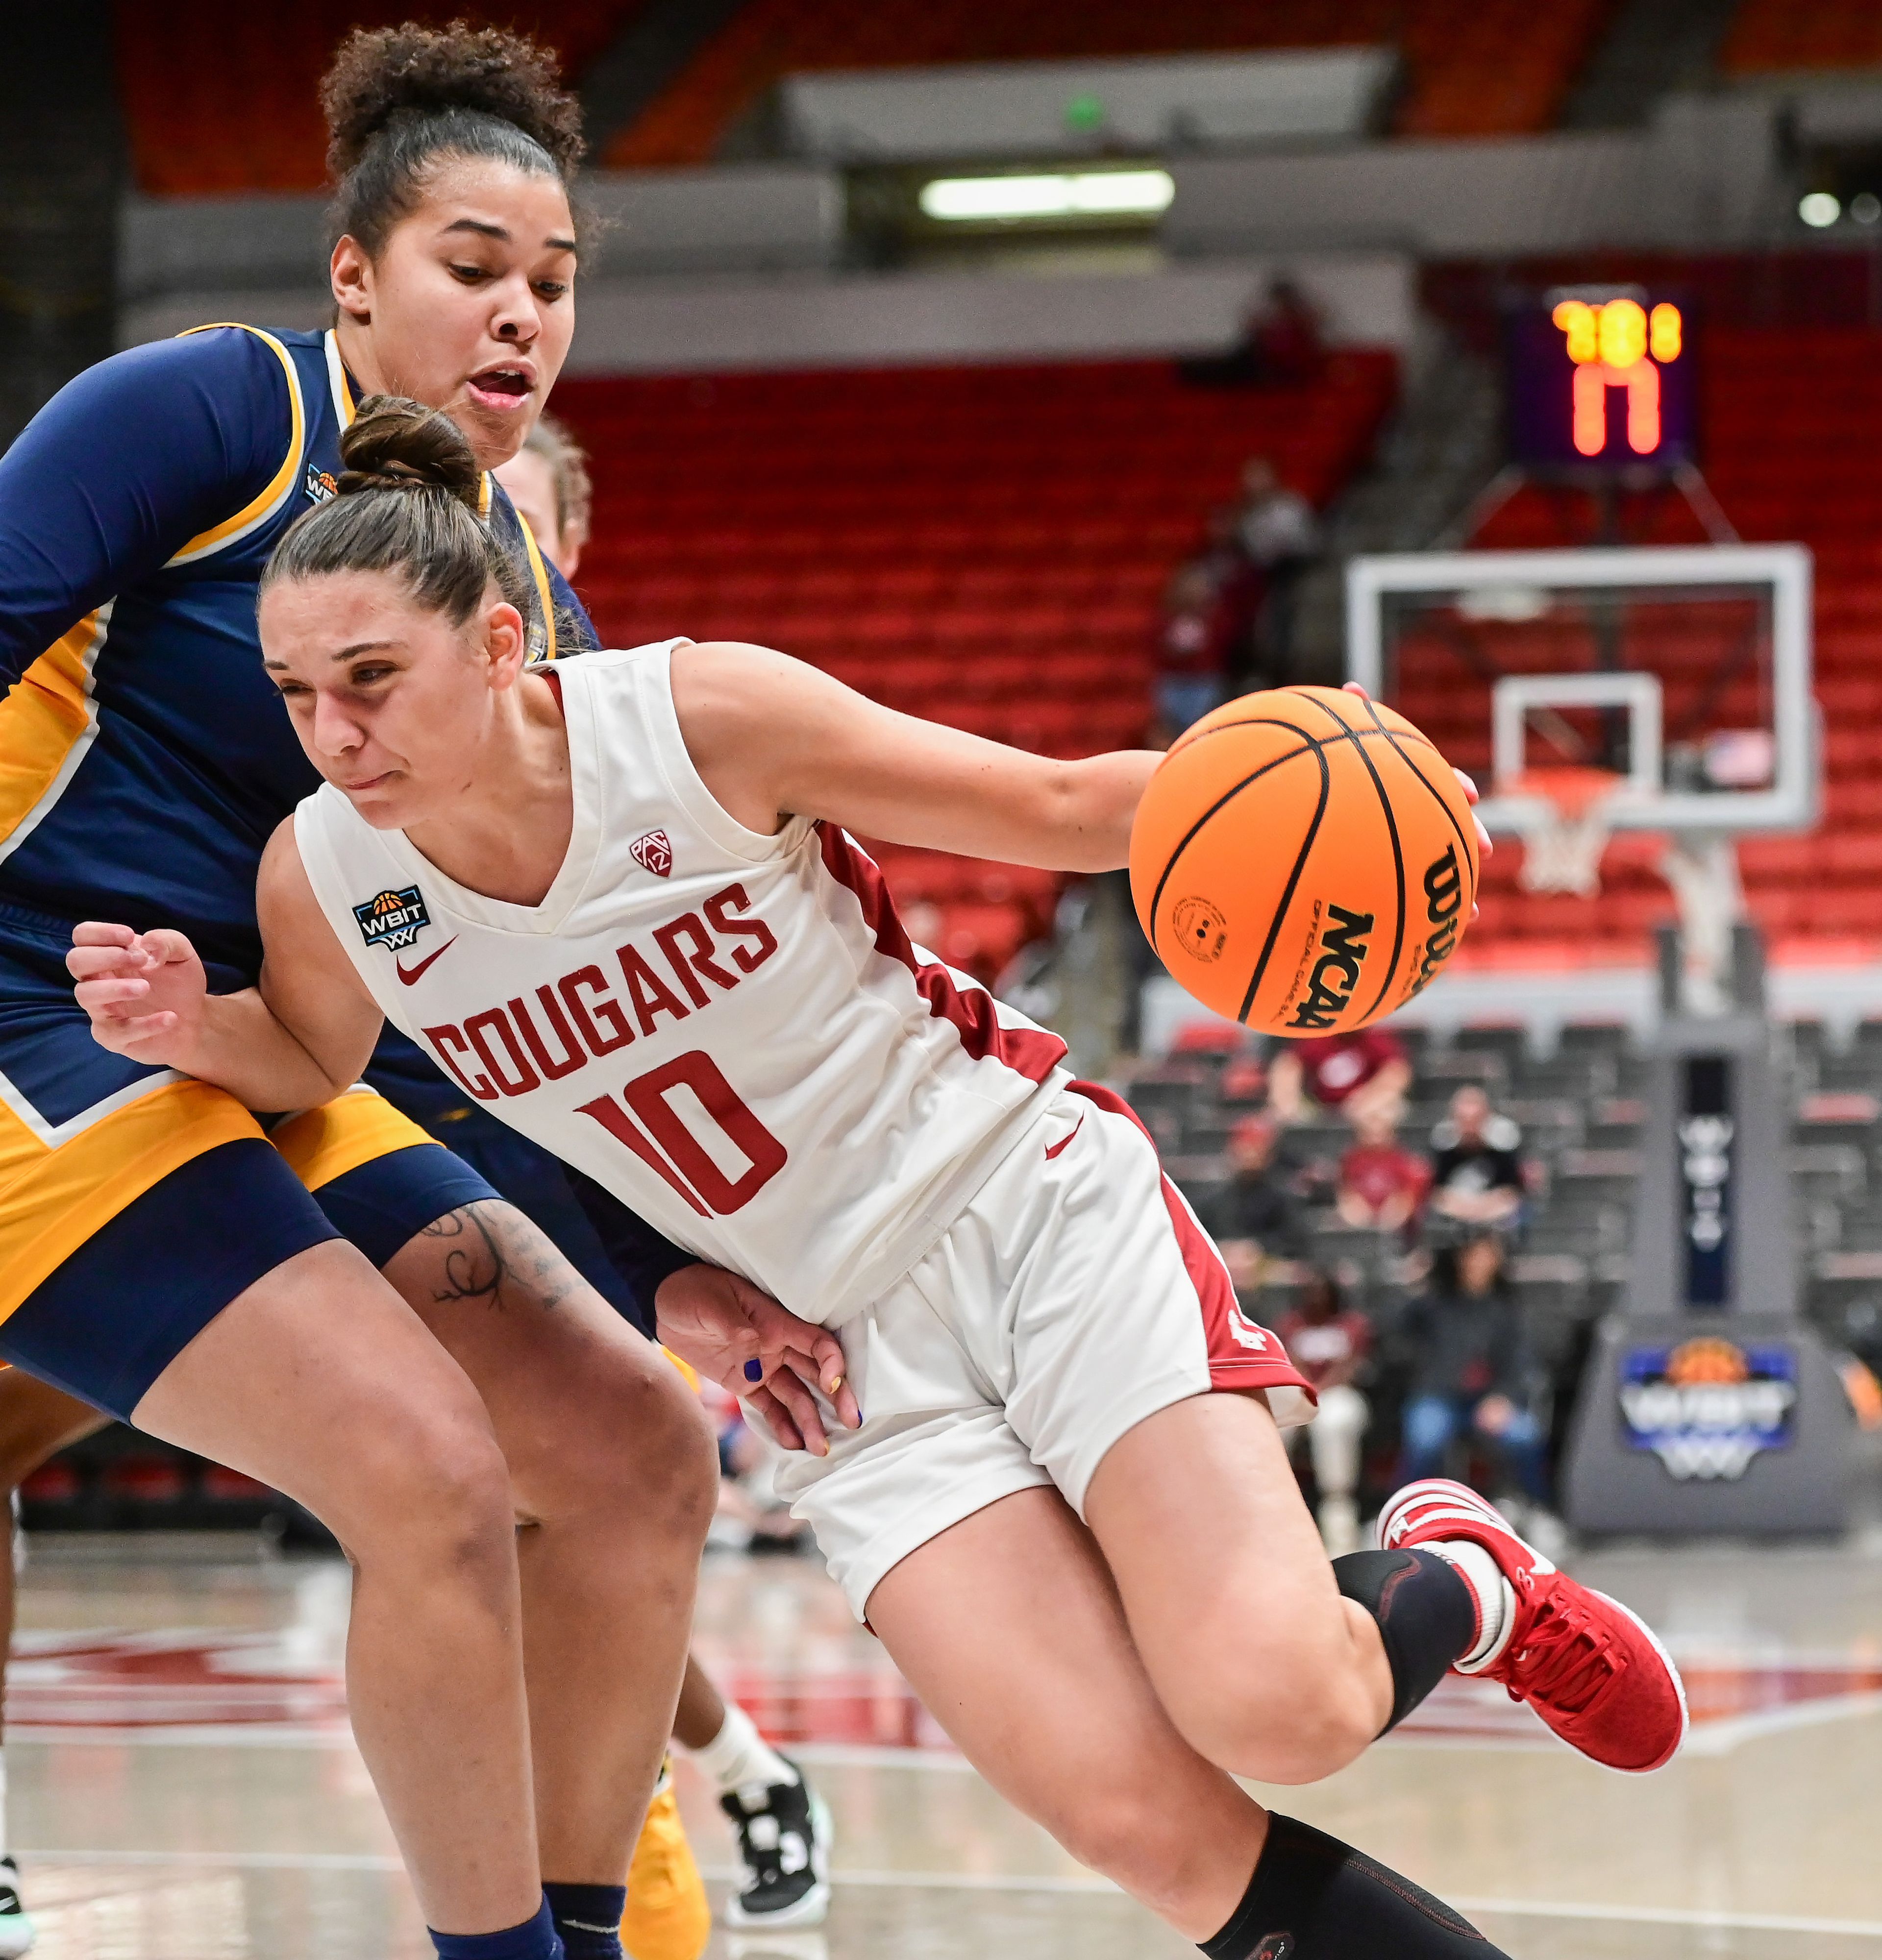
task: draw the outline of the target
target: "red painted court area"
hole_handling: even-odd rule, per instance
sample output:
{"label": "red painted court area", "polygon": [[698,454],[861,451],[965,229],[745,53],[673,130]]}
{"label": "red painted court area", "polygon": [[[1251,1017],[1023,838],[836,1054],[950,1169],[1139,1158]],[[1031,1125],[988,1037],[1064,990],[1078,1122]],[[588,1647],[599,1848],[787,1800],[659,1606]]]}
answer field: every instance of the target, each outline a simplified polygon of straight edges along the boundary
{"label": "red painted court area", "polygon": [[[27,1739],[36,1732],[263,1726],[310,1740],[348,1733],[343,1679],[326,1658],[298,1659],[295,1634],[180,1632],[22,1635],[8,1684],[8,1729]],[[951,1750],[948,1739],[886,1659],[881,1666],[826,1671],[734,1665],[718,1670],[725,1688],[748,1709],[766,1736],[781,1743],[879,1749]],[[1822,1719],[1856,1698],[1882,1695],[1882,1657],[1865,1661],[1689,1662],[1684,1669],[1696,1732],[1754,1717]],[[1450,1678],[1398,1732],[1413,1741],[1458,1740],[1555,1746],[1536,1717],[1494,1683]]]}

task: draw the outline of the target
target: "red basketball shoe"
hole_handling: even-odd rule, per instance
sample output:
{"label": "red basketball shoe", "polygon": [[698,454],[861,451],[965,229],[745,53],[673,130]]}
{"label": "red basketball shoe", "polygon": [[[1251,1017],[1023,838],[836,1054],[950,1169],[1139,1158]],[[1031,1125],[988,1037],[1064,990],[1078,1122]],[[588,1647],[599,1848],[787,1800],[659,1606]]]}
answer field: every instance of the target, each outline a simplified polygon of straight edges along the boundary
{"label": "red basketball shoe", "polygon": [[1669,1762],[1684,1739],[1689,1720],[1683,1685],[1673,1663],[1650,1629],[1625,1606],[1570,1578],[1518,1537],[1498,1511],[1468,1488],[1450,1480],[1427,1479],[1408,1485],[1391,1498],[1378,1519],[1381,1545],[1390,1550],[1463,1539],[1487,1550],[1507,1581],[1507,1616],[1501,1637],[1489,1657],[1465,1671],[1498,1681],[1514,1700],[1529,1702],[1551,1729],[1591,1760],[1619,1771],[1644,1774]]}

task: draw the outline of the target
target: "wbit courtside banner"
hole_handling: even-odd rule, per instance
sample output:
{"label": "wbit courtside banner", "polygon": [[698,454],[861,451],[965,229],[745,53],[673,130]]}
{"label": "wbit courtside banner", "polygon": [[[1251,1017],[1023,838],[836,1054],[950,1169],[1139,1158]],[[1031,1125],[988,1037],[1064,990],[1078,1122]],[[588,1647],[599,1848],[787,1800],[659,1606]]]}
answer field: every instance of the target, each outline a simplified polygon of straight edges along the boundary
{"label": "wbit courtside banner", "polygon": [[1623,1427],[1632,1447],[1654,1452],[1677,1480],[1737,1480],[1759,1454],[1792,1442],[1798,1392],[1798,1361],[1791,1348],[1778,1342],[1745,1346],[1709,1335],[1673,1345],[1638,1346],[1622,1350],[1619,1393]]}

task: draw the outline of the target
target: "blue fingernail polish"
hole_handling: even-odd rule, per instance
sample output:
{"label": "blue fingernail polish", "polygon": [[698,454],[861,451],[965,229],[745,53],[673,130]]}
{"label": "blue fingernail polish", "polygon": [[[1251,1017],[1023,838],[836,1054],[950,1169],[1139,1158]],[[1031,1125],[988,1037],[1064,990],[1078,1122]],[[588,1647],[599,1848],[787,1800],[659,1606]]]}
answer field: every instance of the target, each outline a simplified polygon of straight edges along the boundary
{"label": "blue fingernail polish", "polygon": [[756,1382],[762,1380],[763,1371],[761,1362],[756,1359],[747,1360],[744,1367],[744,1377],[750,1382]]}

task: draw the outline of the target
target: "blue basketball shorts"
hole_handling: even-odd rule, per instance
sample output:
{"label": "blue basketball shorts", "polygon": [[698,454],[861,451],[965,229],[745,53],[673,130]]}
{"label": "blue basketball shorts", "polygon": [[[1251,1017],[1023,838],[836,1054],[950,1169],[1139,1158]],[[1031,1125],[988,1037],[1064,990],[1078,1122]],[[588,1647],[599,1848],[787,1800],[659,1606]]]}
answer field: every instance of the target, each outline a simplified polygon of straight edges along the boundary
{"label": "blue basketball shorts", "polygon": [[0,905],[0,1357],[126,1420],[156,1377],[225,1306],[275,1267],[324,1240],[347,1238],[378,1266],[435,1220],[465,1204],[496,1197],[490,1184],[367,1087],[265,1129],[255,1116],[218,1089],[111,1054],[94,1042],[64,968],[69,925],[19,908]]}

